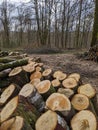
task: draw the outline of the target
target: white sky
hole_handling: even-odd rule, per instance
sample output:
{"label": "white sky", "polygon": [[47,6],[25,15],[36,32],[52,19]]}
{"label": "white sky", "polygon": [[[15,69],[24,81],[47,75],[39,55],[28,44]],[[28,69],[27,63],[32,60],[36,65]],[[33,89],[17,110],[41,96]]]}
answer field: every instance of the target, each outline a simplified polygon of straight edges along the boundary
{"label": "white sky", "polygon": [[[26,3],[30,1],[31,0],[6,0],[8,1],[17,3],[22,2]],[[0,0],[0,4],[1,3],[5,0]]]}

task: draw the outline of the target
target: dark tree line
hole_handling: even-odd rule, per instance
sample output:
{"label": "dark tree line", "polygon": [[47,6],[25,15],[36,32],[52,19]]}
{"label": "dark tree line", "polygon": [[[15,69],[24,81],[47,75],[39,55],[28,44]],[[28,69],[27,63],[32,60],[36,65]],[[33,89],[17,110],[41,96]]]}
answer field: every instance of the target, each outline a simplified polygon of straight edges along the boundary
{"label": "dark tree line", "polygon": [[[6,0],[5,0],[1,3],[0,8],[0,46],[3,47],[22,47],[29,46],[33,48],[34,47],[45,46],[49,47],[66,48],[89,48],[89,47],[94,45],[98,39],[98,10],[98,1],[88,0],[73,0],[75,1],[69,0],[30,0],[30,2],[26,3],[22,3],[18,4],[12,3]],[[92,31],[94,27],[93,35],[93,39],[92,36]],[[94,16],[94,8],[95,10],[95,18]],[[93,23],[94,19],[95,19],[94,25],[93,27]]]}

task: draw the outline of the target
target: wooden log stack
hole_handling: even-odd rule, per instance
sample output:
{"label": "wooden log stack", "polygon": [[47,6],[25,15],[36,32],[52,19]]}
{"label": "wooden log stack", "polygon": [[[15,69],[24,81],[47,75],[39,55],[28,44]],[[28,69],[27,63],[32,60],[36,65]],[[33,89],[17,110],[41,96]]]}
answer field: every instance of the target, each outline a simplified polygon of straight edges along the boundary
{"label": "wooden log stack", "polygon": [[[34,61],[29,58],[27,58],[25,64],[21,64],[15,65],[13,66],[13,61],[14,63],[18,60],[10,61],[7,63],[3,63],[2,66],[6,64],[11,63],[12,65],[7,68],[1,69],[0,75],[0,86],[1,90],[0,103],[0,130],[98,130],[98,118],[97,120],[98,113],[96,108],[98,108],[97,104],[95,104],[96,95],[96,91],[92,85],[87,83],[88,84],[83,84],[82,81],[81,77],[79,73],[75,73],[67,74],[66,73],[59,70],[55,71],[50,68],[45,68],[43,63],[39,62],[39,60]],[[2,86],[1,81],[3,82],[4,81],[6,85]],[[8,78],[10,84],[6,84]],[[25,59],[20,59],[21,61]]]}

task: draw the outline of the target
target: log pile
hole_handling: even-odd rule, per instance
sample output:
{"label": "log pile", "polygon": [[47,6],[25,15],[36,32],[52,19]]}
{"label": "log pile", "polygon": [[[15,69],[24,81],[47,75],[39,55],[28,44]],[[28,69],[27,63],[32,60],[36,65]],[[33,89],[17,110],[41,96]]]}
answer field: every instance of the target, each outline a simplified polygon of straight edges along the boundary
{"label": "log pile", "polygon": [[77,58],[80,58],[78,59],[82,58],[86,60],[90,60],[96,62],[98,62],[98,44],[96,44],[96,45],[90,48],[88,52],[84,52],[83,54],[77,54]]}
{"label": "log pile", "polygon": [[[98,112],[96,108],[97,104],[95,106],[96,91],[92,85],[90,84],[83,84],[82,81],[80,74],[76,73],[66,74],[66,73],[59,70],[55,71],[50,68],[45,68],[44,64],[40,62],[39,61],[39,57],[36,63],[33,58],[33,60],[28,58],[20,60],[22,59],[6,62],[8,63],[3,63],[0,67],[0,86],[1,90],[0,103],[0,130],[55,130],[98,130],[98,122],[97,118]],[[6,85],[2,85],[2,84],[5,80]],[[8,79],[9,83],[7,84],[6,84]],[[4,67],[4,66],[8,66],[9,67]],[[16,64],[17,61],[17,66]]]}

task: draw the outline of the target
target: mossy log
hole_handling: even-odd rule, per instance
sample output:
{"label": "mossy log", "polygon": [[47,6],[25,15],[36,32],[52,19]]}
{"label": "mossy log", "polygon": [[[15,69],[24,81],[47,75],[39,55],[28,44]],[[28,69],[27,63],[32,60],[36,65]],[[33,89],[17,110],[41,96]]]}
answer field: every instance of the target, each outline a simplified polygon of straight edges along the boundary
{"label": "mossy log", "polygon": [[6,78],[9,74],[11,72],[11,68],[4,70],[0,72],[0,78]]}
{"label": "mossy log", "polygon": [[0,130],[33,130],[31,126],[22,118],[24,117],[19,116],[15,116],[17,117],[14,117],[2,123],[0,127]]}
{"label": "mossy log", "polygon": [[5,88],[11,84],[11,82],[9,78],[2,78],[4,79],[0,79],[0,88],[3,88],[1,89]]}
{"label": "mossy log", "polygon": [[11,117],[16,116],[22,116],[26,121],[26,123],[27,121],[29,125],[30,123],[30,125],[34,130],[35,126],[35,123],[38,118],[40,115],[34,106],[29,104],[28,103],[25,98],[21,97],[17,97],[19,96],[15,97],[8,102],[1,111],[0,115],[1,119],[0,121],[1,123],[7,120]]}
{"label": "mossy log", "polygon": [[27,98],[27,99],[29,103],[34,105],[37,109],[40,113],[41,112],[44,111],[45,105],[45,103],[42,97],[37,91],[32,84],[28,83],[29,84],[25,84],[19,93],[19,95],[24,97]]}
{"label": "mossy log", "polygon": [[30,81],[28,76],[26,72],[21,68],[23,67],[17,67],[13,69],[12,70],[9,74],[9,77],[12,83],[14,83],[20,86],[21,87],[25,84],[29,82]]}
{"label": "mossy log", "polygon": [[57,115],[58,114],[54,112],[49,110],[49,111],[46,112],[39,117],[35,125],[36,129],[37,130],[47,130],[45,129],[50,130],[69,130],[69,126],[68,128],[66,121],[64,119]]}
{"label": "mossy log", "polygon": [[8,63],[16,60],[8,57],[3,57],[1,58],[0,59],[0,63]]}
{"label": "mossy log", "polygon": [[20,59],[22,60],[18,60],[7,63],[6,64],[0,65],[0,71],[10,68],[12,68],[25,65],[28,64],[28,59]]}

